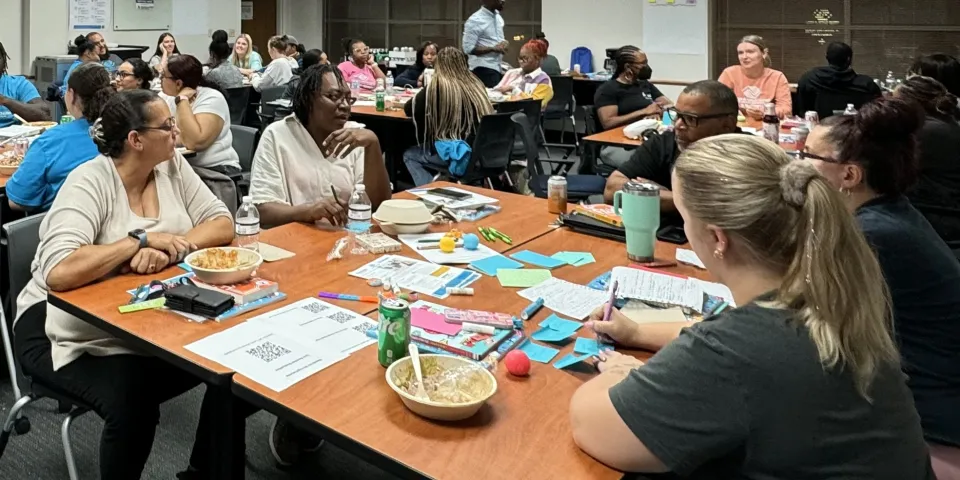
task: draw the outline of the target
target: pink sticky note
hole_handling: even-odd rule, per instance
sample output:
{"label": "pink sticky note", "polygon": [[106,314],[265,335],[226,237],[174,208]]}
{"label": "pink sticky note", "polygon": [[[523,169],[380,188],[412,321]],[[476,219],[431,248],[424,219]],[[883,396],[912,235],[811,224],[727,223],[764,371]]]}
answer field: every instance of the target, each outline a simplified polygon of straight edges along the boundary
{"label": "pink sticky note", "polygon": [[449,335],[455,335],[460,332],[461,326],[458,324],[447,323],[442,314],[437,314],[425,309],[413,308],[411,311],[411,325],[433,332]]}

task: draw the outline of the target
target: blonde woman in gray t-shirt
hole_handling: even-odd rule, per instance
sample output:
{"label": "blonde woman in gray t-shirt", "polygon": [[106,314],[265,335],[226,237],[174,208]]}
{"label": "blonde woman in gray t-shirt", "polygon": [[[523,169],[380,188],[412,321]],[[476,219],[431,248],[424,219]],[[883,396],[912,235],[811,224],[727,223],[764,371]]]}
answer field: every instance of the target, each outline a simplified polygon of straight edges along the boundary
{"label": "blonde woman in gray t-shirt", "polygon": [[[106,105],[91,130],[101,155],[77,168],[68,176],[39,228],[40,242],[32,267],[32,278],[18,298],[15,341],[23,372],[57,387],[89,404],[104,421],[100,444],[100,479],[139,479],[151,449],[159,415],[159,404],[197,386],[198,379],[47,303],[48,291],[67,292],[118,274],[152,275],[182,260],[193,249],[229,244],[233,238],[233,224],[226,206],[214,196],[175,148],[178,128],[165,102],[148,89],[118,92]],[[199,440],[194,458],[208,458],[205,439]]]}

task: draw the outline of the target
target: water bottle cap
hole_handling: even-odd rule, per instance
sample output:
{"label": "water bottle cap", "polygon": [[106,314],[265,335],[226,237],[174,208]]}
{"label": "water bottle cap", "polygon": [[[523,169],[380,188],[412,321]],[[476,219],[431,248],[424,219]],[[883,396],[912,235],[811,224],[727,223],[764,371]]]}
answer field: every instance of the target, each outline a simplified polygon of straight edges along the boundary
{"label": "water bottle cap", "polygon": [[242,197],[242,201],[243,203],[252,202],[252,196],[248,195]]}
{"label": "water bottle cap", "polygon": [[355,186],[355,190],[358,191],[365,191],[365,185],[363,184],[356,184]]}
{"label": "water bottle cap", "polygon": [[648,182],[640,182],[631,180],[622,186],[622,191],[626,194],[645,196],[650,196],[659,195],[660,188],[655,184]]}

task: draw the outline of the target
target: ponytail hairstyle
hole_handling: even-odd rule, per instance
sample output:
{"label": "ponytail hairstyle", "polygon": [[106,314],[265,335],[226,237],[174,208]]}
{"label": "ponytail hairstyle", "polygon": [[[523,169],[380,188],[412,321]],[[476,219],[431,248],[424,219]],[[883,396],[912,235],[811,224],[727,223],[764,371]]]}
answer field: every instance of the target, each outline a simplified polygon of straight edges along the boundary
{"label": "ponytail hairstyle", "polygon": [[81,35],[74,38],[74,43],[76,50],[77,57],[80,59],[89,52],[93,51],[97,48],[95,44],[90,41],[87,36]]}
{"label": "ponytail hairstyle", "polygon": [[635,55],[641,51],[638,47],[631,45],[627,45],[618,49],[615,58],[616,68],[612,78],[616,79],[625,72],[627,65],[633,61]]}
{"label": "ponytail hairstyle", "polygon": [[100,63],[87,63],[79,66],[75,69],[68,80],[68,89],[73,91],[75,96],[80,100],[83,117],[92,123],[99,117],[104,106],[107,102],[116,92],[111,83],[111,75]]}
{"label": "ponytail hairstyle", "polygon": [[731,239],[731,259],[762,268],[781,276],[783,280],[773,301],[764,306],[792,310],[794,321],[806,328],[825,370],[850,372],[860,395],[870,401],[870,387],[880,369],[899,365],[898,353],[892,337],[892,316],[888,292],[877,260],[838,193],[816,170],[810,162],[794,161],[777,145],[749,135],[725,134],[698,141],[680,155],[674,170],[680,184],[683,204],[693,217],[723,230]]}
{"label": "ponytail hairstyle", "polygon": [[230,46],[227,42],[212,41],[208,47],[208,51],[210,58],[209,67],[212,69],[229,60],[232,50]]}
{"label": "ponytail hairstyle", "polygon": [[221,87],[216,83],[207,79],[203,74],[203,66],[197,58],[191,55],[183,54],[168,60],[166,71],[173,80],[178,80],[183,82],[183,86],[195,89],[202,87],[210,88],[219,91],[223,94]]}
{"label": "ponytail hairstyle", "polygon": [[212,42],[217,42],[228,43],[228,36],[226,31],[219,29],[214,32],[211,37]]}
{"label": "ponytail hairstyle", "polygon": [[436,72],[429,85],[425,86],[425,127],[424,138],[435,138],[439,140],[462,140],[478,129],[482,116],[492,113],[492,107],[483,84],[469,69],[467,54],[455,47],[449,46],[439,50],[434,67]]}
{"label": "ponytail hairstyle", "polygon": [[286,55],[287,42],[283,39],[286,37],[277,36],[269,37],[268,44],[268,48],[272,48]]}
{"label": "ponytail hairstyle", "polygon": [[896,88],[895,95],[900,98],[913,102],[922,108],[928,116],[935,117],[945,121],[960,122],[960,106],[958,106],[958,99],[954,94],[950,93],[944,85],[935,79],[924,76],[914,76],[909,78]]}
{"label": "ponytail hairstyle", "polygon": [[124,151],[130,131],[140,130],[148,124],[149,112],[148,105],[155,101],[160,101],[160,97],[151,90],[135,89],[137,90],[126,90],[116,93],[106,102],[100,118],[96,120],[91,128],[91,135],[101,154],[113,158],[120,157]]}
{"label": "ponytail hairstyle", "polygon": [[747,35],[742,38],[739,43],[748,43],[757,46],[763,55],[763,65],[768,68],[772,66],[772,60],[770,56],[766,41],[760,35]]}
{"label": "ponytail hairstyle", "polygon": [[917,133],[924,123],[923,111],[913,103],[897,98],[883,98],[862,105],[856,115],[831,116],[822,122],[820,127],[829,127],[825,137],[836,149],[836,158],[844,162],[857,164],[864,169],[866,185],[878,194],[894,196],[903,194],[915,184],[919,175],[919,169]]}

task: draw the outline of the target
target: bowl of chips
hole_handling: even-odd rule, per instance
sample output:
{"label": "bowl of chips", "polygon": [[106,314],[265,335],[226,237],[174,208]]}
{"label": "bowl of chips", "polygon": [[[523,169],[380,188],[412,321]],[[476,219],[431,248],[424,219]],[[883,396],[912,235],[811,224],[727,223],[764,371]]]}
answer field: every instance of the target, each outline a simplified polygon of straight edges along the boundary
{"label": "bowl of chips", "polygon": [[263,261],[259,253],[249,249],[233,247],[217,247],[199,250],[188,255],[185,260],[195,274],[198,281],[213,285],[227,285],[241,283],[250,278]]}
{"label": "bowl of chips", "polygon": [[0,176],[12,176],[14,172],[18,169],[23,159],[22,153],[18,150],[16,146],[12,144],[9,144],[0,146]]}

